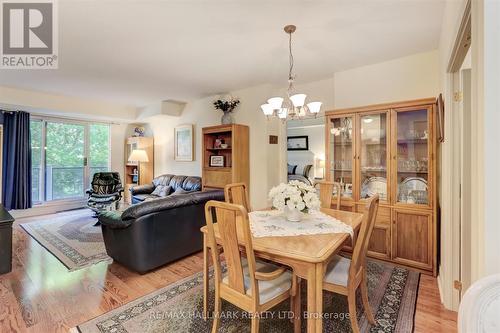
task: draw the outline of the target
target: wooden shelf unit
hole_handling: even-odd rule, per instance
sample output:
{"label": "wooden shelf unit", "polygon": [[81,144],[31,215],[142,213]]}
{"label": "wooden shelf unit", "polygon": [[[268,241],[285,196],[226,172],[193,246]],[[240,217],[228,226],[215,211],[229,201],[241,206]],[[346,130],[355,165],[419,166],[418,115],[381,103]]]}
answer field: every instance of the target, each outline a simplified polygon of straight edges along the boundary
{"label": "wooden shelf unit", "polygon": [[[221,125],[202,128],[203,143],[202,152],[202,178],[203,190],[212,189],[223,189],[226,184],[239,182],[243,182],[249,186],[249,130],[248,126],[235,124],[229,125]],[[210,157],[214,155],[224,156],[224,167],[210,166]],[[228,148],[216,148],[214,145],[216,139],[223,140],[223,143],[227,144]]]}
{"label": "wooden shelf unit", "polygon": [[[123,180],[124,184],[124,198],[127,203],[131,202],[130,193],[130,188],[137,185],[147,184],[152,182],[154,175],[154,139],[151,137],[128,137],[125,142],[125,168],[124,175],[125,179]],[[128,159],[131,153],[135,149],[141,149],[146,151],[149,161],[147,162],[129,162]],[[133,170],[137,170],[136,174]]]}
{"label": "wooden shelf unit", "polygon": [[[435,98],[384,104],[329,111],[325,114],[326,150],[327,181],[338,181],[337,177],[347,178],[352,189],[352,195],[341,199],[341,209],[352,211],[363,212],[365,201],[362,197],[363,177],[371,173],[376,174],[381,173],[386,179],[386,199],[381,201],[369,248],[369,256],[413,268],[428,274],[437,275],[437,166],[436,153],[437,149],[435,112]],[[400,185],[403,181],[410,177],[427,179],[427,203],[419,204],[408,201],[404,202],[400,194],[405,188]],[[371,148],[364,144],[361,128],[368,126],[361,121],[365,116],[374,116],[381,120],[378,129],[380,133],[380,148]],[[369,157],[374,155],[369,149],[380,149],[378,160],[386,170],[366,170],[362,165],[367,165]],[[345,117],[351,121],[351,136],[342,142],[338,137],[338,124],[345,124]],[[346,171],[337,174],[334,168],[328,168],[338,162],[339,158],[344,163],[351,163],[353,171],[346,176]],[[405,169],[398,168],[400,163],[406,163],[405,167],[411,168],[419,162],[421,170]],[[332,204],[336,202],[336,198],[332,198]],[[411,188],[410,195],[415,192]],[[345,247],[348,252],[351,247]]]}

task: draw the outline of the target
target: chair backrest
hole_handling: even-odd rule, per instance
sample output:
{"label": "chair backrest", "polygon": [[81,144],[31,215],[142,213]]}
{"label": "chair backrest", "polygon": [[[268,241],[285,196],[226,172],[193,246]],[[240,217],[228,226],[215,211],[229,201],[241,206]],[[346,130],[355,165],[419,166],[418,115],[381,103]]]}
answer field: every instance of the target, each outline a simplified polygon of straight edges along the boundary
{"label": "chair backrest", "polygon": [[220,236],[220,243],[222,246],[227,268],[227,286],[239,294],[245,295],[246,293],[242,263],[242,256],[238,244],[237,225],[239,225],[245,244],[246,257],[248,264],[248,269],[250,280],[250,288],[252,291],[252,297],[258,302],[259,295],[257,282],[255,278],[255,258],[253,250],[251,234],[247,210],[241,205],[237,205],[218,201],[211,200],[205,204],[205,213],[208,231],[208,239],[211,250],[215,273],[216,289],[222,282],[222,277],[221,260],[215,236],[214,223],[216,223]]}
{"label": "chair backrest", "polygon": [[334,187],[336,190],[337,197],[336,208],[338,211],[341,207],[341,195],[342,193],[340,183],[336,182],[320,181],[315,184],[315,188],[319,186],[319,194],[321,206],[323,208],[331,208],[331,204],[333,193]]}
{"label": "chair backrest", "polygon": [[241,205],[249,212],[251,211],[250,206],[248,192],[247,187],[245,183],[234,183],[232,184],[227,184],[224,189],[225,195],[225,202],[234,204]]}
{"label": "chair backrest", "polygon": [[352,276],[356,275],[363,266],[365,266],[367,252],[370,238],[372,233],[376,218],[379,204],[379,196],[380,195],[376,194],[367,201],[364,214],[362,223],[360,229],[353,251],[351,264],[350,269],[350,275]]}
{"label": "chair backrest", "polygon": [[97,194],[111,194],[116,192],[118,188],[122,186],[119,173],[117,172],[98,172],[93,175],[93,179],[91,185],[93,192]]}

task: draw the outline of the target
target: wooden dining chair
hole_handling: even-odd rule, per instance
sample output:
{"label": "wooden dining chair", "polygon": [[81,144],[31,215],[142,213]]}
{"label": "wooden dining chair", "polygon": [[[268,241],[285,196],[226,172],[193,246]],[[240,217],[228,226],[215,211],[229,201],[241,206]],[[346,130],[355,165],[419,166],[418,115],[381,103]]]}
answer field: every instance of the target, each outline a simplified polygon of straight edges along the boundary
{"label": "wooden dining chair", "polygon": [[225,202],[229,203],[241,205],[249,212],[251,211],[250,206],[248,191],[247,187],[245,183],[233,183],[231,184],[227,184],[224,189],[225,195]]}
{"label": "wooden dining chair", "polygon": [[336,205],[336,209],[340,211],[341,205],[341,196],[342,192],[340,183],[337,182],[322,181],[315,183],[315,187],[319,187],[319,193],[321,208],[326,208],[331,209],[331,203],[333,195],[333,190],[336,189],[337,196]]}
{"label": "wooden dining chair", "polygon": [[336,255],[332,261],[328,264],[323,282],[323,289],[329,291],[347,296],[351,324],[353,332],[359,332],[356,309],[356,292],[359,286],[361,290],[362,301],[366,316],[371,325],[375,324],[375,319],[369,303],[368,297],[366,263],[366,258],[369,242],[375,222],[379,203],[379,195],[377,194],[368,200],[357,240],[353,250],[352,259],[350,259]]}
{"label": "wooden dining chair", "polygon": [[[241,205],[237,205],[211,200],[205,206],[205,213],[208,230],[208,239],[211,249],[215,275],[215,301],[214,320],[211,333],[216,333],[220,324],[221,300],[225,300],[252,314],[251,325],[251,333],[259,332],[260,314],[287,299],[291,298],[292,303],[296,301],[297,280],[294,274],[285,268],[264,262],[256,261],[253,249],[251,232],[247,210]],[[220,238],[219,242],[222,246],[228,273],[223,274],[220,255],[215,236],[214,228],[218,228]],[[237,224],[239,224],[242,232],[246,257],[243,257],[238,245]],[[300,332],[300,317],[295,315],[294,330]]]}

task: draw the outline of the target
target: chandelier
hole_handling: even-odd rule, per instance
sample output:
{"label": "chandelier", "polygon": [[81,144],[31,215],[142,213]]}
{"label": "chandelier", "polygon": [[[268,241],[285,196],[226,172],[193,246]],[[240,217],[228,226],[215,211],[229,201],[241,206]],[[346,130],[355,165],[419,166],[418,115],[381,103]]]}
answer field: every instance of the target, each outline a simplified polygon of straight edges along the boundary
{"label": "chandelier", "polygon": [[320,110],[322,103],[316,101],[305,104],[306,94],[299,93],[295,93],[294,85],[295,75],[293,72],[294,62],[294,58],[292,52],[292,35],[296,29],[296,25],[288,25],[284,27],[284,31],[289,35],[289,64],[288,87],[285,98],[281,97],[273,97],[267,100],[267,103],[260,106],[264,114],[269,117],[278,117],[284,121],[288,119],[290,120],[308,118],[312,116],[316,117]]}

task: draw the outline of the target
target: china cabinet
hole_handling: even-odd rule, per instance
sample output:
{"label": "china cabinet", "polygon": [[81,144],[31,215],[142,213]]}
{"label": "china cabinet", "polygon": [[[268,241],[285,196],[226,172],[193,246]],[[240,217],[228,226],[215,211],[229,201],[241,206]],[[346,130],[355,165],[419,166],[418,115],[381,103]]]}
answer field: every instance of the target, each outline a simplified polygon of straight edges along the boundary
{"label": "china cabinet", "polygon": [[[369,255],[375,258],[386,260],[418,269],[426,273],[437,275],[437,248],[436,244],[437,230],[436,169],[435,98],[330,111],[326,112],[326,180],[339,182],[342,188],[341,209],[363,213],[366,199],[378,193],[381,200],[376,222],[369,246]],[[337,195],[334,191],[334,202]]]}

